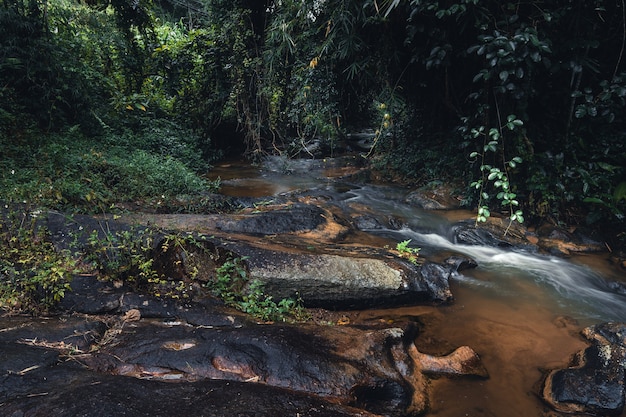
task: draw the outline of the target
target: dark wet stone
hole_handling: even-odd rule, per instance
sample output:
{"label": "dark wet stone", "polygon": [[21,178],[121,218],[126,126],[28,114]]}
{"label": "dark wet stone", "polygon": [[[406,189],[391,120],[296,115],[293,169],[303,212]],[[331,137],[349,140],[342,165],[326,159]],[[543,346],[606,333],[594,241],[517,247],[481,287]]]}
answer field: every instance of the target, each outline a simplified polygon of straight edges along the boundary
{"label": "dark wet stone", "polygon": [[452,272],[460,272],[464,270],[476,268],[478,265],[476,261],[468,257],[461,255],[453,255],[444,260],[443,265],[450,268]]}
{"label": "dark wet stone", "polygon": [[567,369],[558,371],[553,374],[551,380],[552,391],[551,396],[553,401],[559,404],[569,404],[573,412],[579,407],[579,411],[601,415],[620,415],[624,407],[624,369],[620,370],[616,375],[614,370],[606,369],[598,364],[598,353],[596,348],[590,348],[585,352],[586,366],[578,369]]}
{"label": "dark wet stone", "polygon": [[49,373],[50,381],[41,379],[31,385],[30,396],[5,397],[0,404],[0,414],[4,416],[59,417],[109,417],[113,416],[158,417],[184,416],[191,417],[219,417],[230,416],[253,417],[297,416],[306,417],[375,417],[367,412],[331,402],[314,396],[260,384],[231,381],[219,381],[207,380],[194,383],[173,383],[107,375],[96,375],[80,370],[64,370]]}
{"label": "dark wet stone", "polygon": [[462,244],[480,246],[505,247],[511,247],[510,243],[503,239],[495,236],[491,231],[481,227],[476,227],[473,221],[468,221],[457,224],[453,229],[455,243]]}
{"label": "dark wet stone", "polygon": [[44,344],[49,343],[56,344],[61,343],[67,346],[71,346],[79,350],[88,350],[92,344],[99,340],[106,330],[107,326],[104,322],[96,318],[85,318],[77,316],[64,316],[58,317],[30,319],[22,318],[18,319],[0,318],[0,325],[3,329],[0,333],[0,341],[13,343],[19,340],[21,344],[35,344],[39,343]]}
{"label": "dark wet stone", "polygon": [[451,187],[443,184],[432,184],[412,192],[404,199],[407,203],[419,208],[427,210],[444,210],[458,208],[460,205],[460,199],[455,197]]}
{"label": "dark wet stone", "polygon": [[184,381],[215,379],[231,381],[264,383],[271,386],[303,392],[382,412],[387,415],[402,415],[407,408],[425,408],[425,401],[415,405],[417,387],[413,381],[416,376],[411,358],[399,351],[415,337],[415,330],[409,323],[406,329],[396,328],[368,331],[344,326],[340,327],[301,325],[249,325],[236,329],[218,329],[196,328],[182,325],[170,326],[141,321],[125,325],[114,343],[78,360],[97,372],[134,376],[151,376],[155,378],[177,378]]}
{"label": "dark wet stone", "polygon": [[558,411],[582,413],[600,415],[619,415],[623,412],[625,404],[626,360],[626,323],[602,323],[583,330],[583,335],[590,341],[591,345],[575,357],[571,367],[550,372],[547,376],[544,385],[543,393],[544,399]]}
{"label": "dark wet stone", "polygon": [[0,343],[0,384],[0,415],[8,415],[3,413],[2,403],[8,399],[26,396],[38,392],[39,384],[46,383],[50,372],[59,362],[59,353],[55,351],[40,347],[36,347],[17,343],[3,343]]}
{"label": "dark wet stone", "polygon": [[626,295],[626,283],[617,281],[612,281],[607,283],[610,289],[615,292],[619,294]]}
{"label": "dark wet stone", "polygon": [[617,351],[613,351],[613,354],[621,355],[621,359],[626,360],[626,323],[605,322],[586,328],[582,333],[590,340],[596,341],[603,345],[609,345],[618,349]]}
{"label": "dark wet stone", "polygon": [[295,204],[288,208],[268,211],[247,216],[242,216],[235,218],[219,218],[216,222],[216,228],[224,232],[234,232],[250,234],[267,235],[289,233],[312,230],[316,228],[325,222],[323,215],[324,211],[320,208],[315,206],[304,204]]}
{"label": "dark wet stone", "polygon": [[385,414],[392,410],[402,410],[408,408],[411,402],[411,392],[407,391],[406,387],[396,381],[390,380],[379,380],[368,386],[359,386],[354,388],[350,393],[354,400],[350,403],[354,406],[378,414]]}
{"label": "dark wet stone", "polygon": [[183,308],[176,301],[169,299],[162,299],[144,294],[132,293],[125,293],[121,299],[120,312],[124,313],[130,310],[136,309],[140,311],[142,317],[149,318],[159,318],[164,319],[175,318],[179,316],[179,311]]}
{"label": "dark wet stone", "polygon": [[[94,344],[100,339],[108,327],[102,321],[75,317],[64,317],[62,318],[36,319],[16,318],[0,318],[0,386],[0,404],[7,398],[30,395],[39,392],[36,388],[37,385],[50,379],[49,374],[50,370],[56,368],[61,360],[59,352],[78,354],[89,351]],[[0,405],[0,415],[5,415],[2,410]]]}
{"label": "dark wet stone", "polygon": [[453,300],[453,296],[450,289],[449,280],[451,273],[450,269],[438,264],[427,262],[421,266],[420,272],[424,279],[423,282],[427,285],[433,301],[449,302]]}
{"label": "dark wet stone", "polygon": [[372,216],[361,215],[354,218],[353,221],[356,228],[360,230],[373,230],[382,229],[383,227],[379,220]]}
{"label": "dark wet stone", "polygon": [[72,291],[67,293],[59,306],[60,310],[85,314],[124,314],[131,310],[138,310],[141,317],[168,320],[181,320],[193,325],[217,327],[224,326],[235,326],[240,324],[240,319],[232,316],[227,310],[222,301],[211,297],[196,297],[185,302],[132,292],[126,287],[116,288],[113,283],[100,281],[95,276],[77,276],[72,282]]}
{"label": "dark wet stone", "polygon": [[406,202],[416,207],[421,208],[425,210],[437,210],[448,209],[445,205],[433,198],[427,196],[422,192],[413,192],[406,198]]}
{"label": "dark wet stone", "polygon": [[70,284],[71,286],[71,291],[67,292],[59,305],[60,309],[71,312],[78,312],[86,314],[103,314],[117,312],[120,307],[120,302],[121,292],[116,290],[110,282],[101,282],[95,275],[89,276],[75,276]]}

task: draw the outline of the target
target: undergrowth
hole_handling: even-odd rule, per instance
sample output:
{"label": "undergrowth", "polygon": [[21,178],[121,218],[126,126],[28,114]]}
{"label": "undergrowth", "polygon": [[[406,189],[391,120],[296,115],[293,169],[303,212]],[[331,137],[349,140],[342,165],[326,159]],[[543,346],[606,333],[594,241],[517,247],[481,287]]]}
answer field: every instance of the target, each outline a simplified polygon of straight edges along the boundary
{"label": "undergrowth", "polygon": [[87,138],[77,130],[71,129],[61,134],[39,135],[29,135],[16,139],[0,135],[0,143],[3,153],[0,163],[0,194],[6,201],[19,202],[26,201],[33,205],[59,209],[88,212],[100,212],[102,207],[109,207],[114,203],[139,202],[144,206],[164,204],[191,195],[201,197],[217,190],[220,182],[208,180],[202,176],[208,171],[209,164],[199,159],[200,151],[170,135],[163,138],[158,137],[160,130],[147,130],[138,134],[131,140],[127,134],[116,134],[109,132],[100,138]]}
{"label": "undergrowth", "polygon": [[0,310],[12,312],[46,313],[58,303],[70,289],[71,278],[78,272],[78,261],[69,251],[57,250],[49,240],[49,236],[47,230],[37,224],[37,218],[38,212],[11,213],[7,216],[0,216]]}
{"label": "undergrowth", "polygon": [[[116,280],[135,289],[155,296],[183,300],[191,300],[195,294],[201,292],[197,275],[198,271],[193,269],[186,271],[184,279],[173,279],[156,270],[154,261],[159,251],[164,253],[173,247],[185,253],[185,257],[190,264],[190,250],[203,252],[207,257],[212,257],[207,248],[192,235],[178,234],[166,234],[159,244],[155,245],[155,232],[150,229],[136,228],[113,232],[104,228],[100,231],[92,231],[88,239],[87,254],[86,258],[98,272],[101,278],[107,280]],[[215,277],[204,285],[211,294],[220,299],[227,305],[238,309],[262,321],[301,321],[308,317],[300,300],[285,299],[275,302],[272,297],[264,293],[263,284],[257,280],[249,282],[244,259],[230,257],[221,261],[221,265],[216,268]]]}
{"label": "undergrowth", "polygon": [[[284,299],[277,302],[264,292],[263,284],[257,280],[249,281],[244,259],[228,257],[221,259],[208,252],[207,247],[193,235],[180,233],[164,234],[149,228],[130,227],[113,230],[107,222],[102,222],[99,230],[85,230],[75,233],[69,249],[60,250],[52,243],[49,232],[43,225],[42,212],[24,207],[10,212],[7,205],[0,215],[0,312],[46,314],[54,311],[67,292],[71,290],[71,280],[78,273],[95,273],[100,280],[114,282],[116,287],[125,286],[135,291],[166,299],[192,301],[195,296],[201,296],[207,292],[220,299],[227,305],[238,309],[264,322],[279,321],[302,321],[309,318],[300,300]],[[155,265],[155,260],[173,248],[183,252],[188,264],[183,277],[170,277]],[[192,252],[208,256],[216,261],[216,269],[211,279],[200,280],[198,271],[189,260]]]}

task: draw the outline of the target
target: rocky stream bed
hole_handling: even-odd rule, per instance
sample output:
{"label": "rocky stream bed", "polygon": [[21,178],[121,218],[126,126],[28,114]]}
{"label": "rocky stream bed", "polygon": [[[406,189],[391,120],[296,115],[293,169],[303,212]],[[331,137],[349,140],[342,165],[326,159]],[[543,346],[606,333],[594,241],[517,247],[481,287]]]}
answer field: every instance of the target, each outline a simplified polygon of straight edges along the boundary
{"label": "rocky stream bed", "polygon": [[[460,253],[434,260],[422,255],[415,264],[366,231],[379,228],[399,229],[405,226],[399,218],[383,218],[368,214],[367,206],[353,212],[335,203],[328,191],[289,192],[271,199],[234,199],[229,203],[240,206],[236,213],[199,215],[130,213],[120,216],[72,216],[51,212],[44,218],[55,244],[62,249],[77,230],[126,230],[133,224],[161,231],[193,232],[195,245],[163,249],[162,241],[155,240],[155,264],[166,279],[184,282],[189,286],[189,297],[181,301],[140,292],[118,282],[100,280],[97,275],[76,276],[56,315],[45,317],[0,317],[0,414],[6,416],[384,416],[430,415],[432,382],[441,378],[479,384],[491,375],[473,346],[457,345],[440,354],[422,353],[415,344],[422,334],[435,332],[424,317],[407,315],[392,318],[360,316],[353,311],[382,307],[420,305],[433,310],[456,302],[449,281],[478,265],[477,261]],[[624,387],[626,367],[626,324],[616,322],[595,324],[583,329],[584,346],[565,367],[545,370],[534,394],[543,400],[543,416],[567,414],[622,415],[624,408]],[[306,323],[271,323],[255,320],[202,291],[202,284],[214,279],[216,268],[232,257],[244,260],[249,280],[259,280],[272,298],[300,297],[311,317]],[[518,227],[502,238],[506,223],[496,220],[486,227],[477,229],[471,221],[459,221],[455,239],[465,243],[558,252],[602,249],[595,242],[556,239],[554,234],[537,235]],[[411,197],[414,204],[442,200],[431,194]]]}

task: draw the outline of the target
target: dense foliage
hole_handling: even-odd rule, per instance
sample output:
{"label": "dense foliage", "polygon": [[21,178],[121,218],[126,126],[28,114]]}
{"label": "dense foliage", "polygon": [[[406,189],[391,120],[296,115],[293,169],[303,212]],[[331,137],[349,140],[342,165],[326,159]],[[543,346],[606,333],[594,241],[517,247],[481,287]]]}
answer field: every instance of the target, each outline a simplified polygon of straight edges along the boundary
{"label": "dense foliage", "polygon": [[[0,138],[2,149],[3,190],[18,189],[24,195],[36,189],[50,201],[74,203],[94,195],[108,203],[123,195],[130,200],[164,193],[157,186],[176,172],[186,173],[171,188],[183,182],[191,193],[203,187],[187,168],[200,173],[221,150],[243,152],[253,157],[276,151],[293,156],[315,140],[334,150],[353,129],[372,128],[376,133],[368,157],[385,172],[413,182],[459,179],[468,185],[467,203],[479,210],[479,220],[494,212],[504,212],[513,220],[550,217],[557,221],[596,224],[601,220],[623,235],[626,206],[626,55],[626,8],[623,0],[560,0],[548,3],[536,1],[420,0],[263,0],[0,0]],[[159,158],[168,158],[171,170],[155,175],[154,185],[122,184],[119,179],[135,175],[120,159],[129,156],[140,173],[156,169]],[[52,166],[93,174],[96,184],[78,179],[60,184]]]}

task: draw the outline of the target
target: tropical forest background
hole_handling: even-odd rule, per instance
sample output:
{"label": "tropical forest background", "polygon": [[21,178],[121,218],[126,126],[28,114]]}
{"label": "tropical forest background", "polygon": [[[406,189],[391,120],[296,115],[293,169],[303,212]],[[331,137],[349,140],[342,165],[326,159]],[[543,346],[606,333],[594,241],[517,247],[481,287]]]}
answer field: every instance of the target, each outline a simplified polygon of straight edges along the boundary
{"label": "tropical forest background", "polygon": [[385,178],[415,186],[439,182],[457,184],[466,204],[482,221],[497,211],[519,222],[543,221],[588,226],[608,232],[611,244],[624,245],[626,202],[626,8],[623,0],[489,1],[459,0],[0,0],[0,200],[65,210],[98,211],[129,201],[172,210],[211,210],[208,193],[220,186],[206,177],[212,163],[229,155],[257,160],[268,154],[302,155],[312,142],[334,153],[352,131],[372,130],[370,148],[362,154]]}

